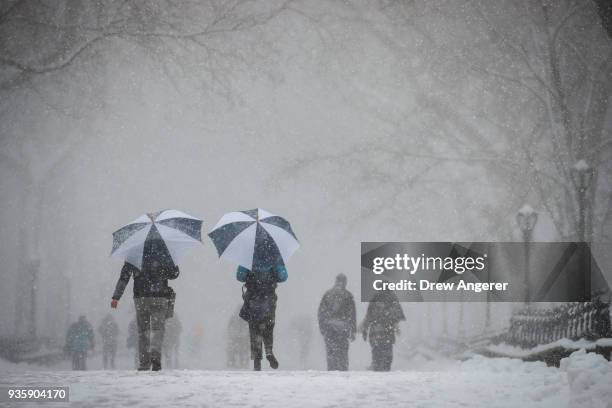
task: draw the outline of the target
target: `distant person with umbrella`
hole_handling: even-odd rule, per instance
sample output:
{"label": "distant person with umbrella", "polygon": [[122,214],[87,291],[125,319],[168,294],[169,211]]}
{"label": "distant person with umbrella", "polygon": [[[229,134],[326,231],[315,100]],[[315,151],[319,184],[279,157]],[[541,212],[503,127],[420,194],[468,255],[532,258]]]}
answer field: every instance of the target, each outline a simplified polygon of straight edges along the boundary
{"label": "distant person with umbrella", "polygon": [[372,298],[368,306],[366,316],[361,325],[362,334],[364,341],[368,339],[370,343],[372,352],[372,363],[370,368],[374,371],[390,371],[393,358],[393,346],[395,342],[395,337],[399,332],[398,323],[406,319],[397,297],[393,292],[387,290],[377,292]]}
{"label": "distant person with umbrella", "polygon": [[299,244],[287,220],[261,209],[249,210],[229,213],[223,216],[219,222],[208,235],[214,243],[221,258],[225,258],[239,264],[236,274],[237,281],[244,282],[243,291],[243,303],[239,316],[248,322],[251,348],[251,358],[254,362],[254,371],[261,371],[262,345],[271,368],[276,369],[280,365],[273,352],[273,334],[277,301],[276,288],[278,283],[287,281],[288,275],[284,262],[298,249]]}
{"label": "distant person with umbrella", "polygon": [[347,281],[347,276],[339,273],[336,277],[334,286],[325,293],[320,303],[318,311],[318,318],[320,331],[323,336],[325,342],[327,357],[327,367],[330,371],[334,370],[347,371],[349,367],[348,357],[349,341],[354,341],[356,333],[356,316],[355,303],[352,294],[346,289]]}
{"label": "distant person with umbrella", "polygon": [[148,370],[159,371],[161,367],[161,358],[166,318],[173,316],[175,292],[168,285],[168,280],[176,279],[179,275],[179,269],[175,262],[181,253],[194,244],[201,242],[201,227],[202,221],[176,210],[167,210],[144,215],[113,234],[113,249],[111,255],[125,260],[111,303],[111,308],[116,308],[131,276],[134,281],[133,289],[138,332],[139,370],[143,371]]}
{"label": "distant person with umbrella", "polygon": [[112,315],[109,312],[102,320],[98,328],[98,332],[102,339],[102,344],[103,366],[105,370],[108,368],[115,369],[115,358],[117,350],[118,337],[119,333],[119,327],[116,321]]}

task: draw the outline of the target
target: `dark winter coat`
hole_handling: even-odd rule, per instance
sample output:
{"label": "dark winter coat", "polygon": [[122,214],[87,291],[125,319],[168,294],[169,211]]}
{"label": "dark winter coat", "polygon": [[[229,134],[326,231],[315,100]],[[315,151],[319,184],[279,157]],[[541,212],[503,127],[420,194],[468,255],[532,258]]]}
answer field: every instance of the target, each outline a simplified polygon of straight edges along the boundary
{"label": "dark winter coat", "polygon": [[349,337],[355,334],[356,330],[356,320],[355,303],[352,294],[340,285],[336,285],[325,293],[320,303],[318,311],[318,321],[321,334],[325,337],[334,337],[338,336],[345,337]]}
{"label": "dark winter coat", "polygon": [[385,291],[376,293],[369,304],[362,328],[364,336],[368,336],[371,345],[375,346],[381,344],[395,344],[395,332],[396,326],[400,321],[405,320],[405,316],[398,300],[394,293]]}
{"label": "dark winter coat", "polygon": [[241,266],[237,271],[237,279],[245,283],[243,291],[244,304],[240,311],[240,317],[249,322],[263,322],[274,323],[277,297],[275,291],[278,282],[284,282],[287,278],[287,272],[284,266],[278,265],[267,270],[255,271],[251,271]]}
{"label": "dark winter coat", "polygon": [[153,262],[149,263],[143,263],[142,271],[126,261],[123,267],[113,295],[113,299],[119,300],[121,297],[132,275],[134,281],[133,292],[135,298],[144,297],[170,297],[171,290],[168,285],[168,280],[175,279],[179,276],[179,268],[175,265],[171,265],[163,266],[158,263]]}
{"label": "dark winter coat", "polygon": [[90,323],[84,318],[80,318],[77,322],[73,323],[69,328],[67,332],[66,338],[65,351],[69,353],[81,353],[85,352],[89,349],[93,349],[94,345],[94,330]]}

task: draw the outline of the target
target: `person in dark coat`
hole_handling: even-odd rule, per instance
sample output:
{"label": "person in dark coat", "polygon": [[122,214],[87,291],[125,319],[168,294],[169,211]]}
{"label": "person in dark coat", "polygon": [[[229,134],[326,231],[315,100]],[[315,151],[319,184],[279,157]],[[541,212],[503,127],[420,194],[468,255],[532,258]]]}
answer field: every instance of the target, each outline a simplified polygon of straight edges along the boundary
{"label": "person in dark coat", "polygon": [[240,317],[249,322],[249,329],[251,349],[251,358],[254,362],[254,371],[261,371],[262,349],[262,342],[264,346],[266,356],[271,368],[278,369],[279,363],[273,353],[273,331],[275,323],[275,314],[277,298],[275,291],[277,283],[286,281],[288,276],[286,268],[281,263],[271,267],[252,271],[241,266],[237,270],[237,280],[245,283],[243,291],[244,304],[240,312]]}
{"label": "person in dark coat", "polygon": [[69,327],[66,337],[65,352],[71,355],[72,359],[72,370],[87,370],[86,365],[87,351],[94,349],[94,332],[93,328],[84,315],[81,315],[78,320]]}
{"label": "person in dark coat", "polygon": [[111,303],[111,308],[116,308],[131,276],[134,280],[133,289],[138,330],[139,371],[151,370],[156,371],[161,370],[161,357],[166,318],[168,318],[170,305],[174,297],[174,291],[168,285],[168,280],[175,279],[179,276],[179,269],[173,262],[163,241],[159,240],[146,241],[141,269],[137,268],[128,262],[124,263]]}
{"label": "person in dark coat", "polygon": [[103,367],[106,369],[108,368],[115,369],[115,359],[119,332],[119,328],[117,323],[113,316],[109,312],[103,319],[98,327],[98,332],[102,340]]}
{"label": "person in dark coat", "polygon": [[356,320],[355,303],[352,294],[346,289],[347,279],[344,274],[339,274],[336,278],[334,286],[325,293],[320,303],[318,311],[318,318],[320,331],[323,336],[325,343],[327,355],[327,367],[329,371],[334,370],[347,371],[349,366],[348,360],[349,340],[354,341],[356,332]]}
{"label": "person in dark coat", "polygon": [[393,358],[393,347],[395,340],[396,333],[399,333],[398,325],[400,321],[405,320],[403,311],[395,294],[389,291],[380,291],[375,294],[369,304],[366,316],[361,326],[361,329],[364,341],[369,338],[372,352],[372,360],[371,369],[375,371],[390,371]]}

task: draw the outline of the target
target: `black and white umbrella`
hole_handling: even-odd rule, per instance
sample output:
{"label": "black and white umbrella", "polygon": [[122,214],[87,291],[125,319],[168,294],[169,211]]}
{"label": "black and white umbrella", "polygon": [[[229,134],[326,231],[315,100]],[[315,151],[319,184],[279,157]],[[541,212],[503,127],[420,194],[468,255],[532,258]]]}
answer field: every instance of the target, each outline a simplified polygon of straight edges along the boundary
{"label": "black and white umbrella", "polygon": [[220,257],[236,263],[250,270],[256,270],[270,267],[279,263],[284,264],[288,259],[299,247],[299,243],[288,221],[281,217],[270,213],[262,209],[257,208],[252,210],[233,212],[224,215],[208,235],[214,243]]}
{"label": "black and white umbrella", "polygon": [[196,218],[177,210],[164,210],[159,212],[145,214],[113,233],[113,247],[111,253],[112,257],[124,260],[138,268],[142,268],[143,260],[149,253],[153,252],[158,256],[172,263],[176,264],[181,255],[188,249],[197,244],[201,244],[201,232],[202,220]]}

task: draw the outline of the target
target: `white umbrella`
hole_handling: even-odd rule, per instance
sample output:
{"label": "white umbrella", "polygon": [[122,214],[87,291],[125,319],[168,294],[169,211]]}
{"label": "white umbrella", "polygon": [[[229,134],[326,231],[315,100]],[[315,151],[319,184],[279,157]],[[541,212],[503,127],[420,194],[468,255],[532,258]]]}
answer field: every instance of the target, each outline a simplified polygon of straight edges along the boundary
{"label": "white umbrella", "polygon": [[113,247],[111,253],[112,257],[124,260],[141,270],[143,258],[148,251],[158,251],[161,256],[176,264],[183,253],[194,245],[201,243],[201,231],[202,221],[178,210],[165,210],[158,212],[145,214],[113,233]]}

